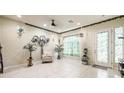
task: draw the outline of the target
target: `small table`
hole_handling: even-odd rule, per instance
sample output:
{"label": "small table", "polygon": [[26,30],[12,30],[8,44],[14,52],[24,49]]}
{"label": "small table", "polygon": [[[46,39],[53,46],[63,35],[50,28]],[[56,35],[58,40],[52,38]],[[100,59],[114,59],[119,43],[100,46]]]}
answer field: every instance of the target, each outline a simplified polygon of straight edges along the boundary
{"label": "small table", "polygon": [[121,78],[122,77],[124,76],[124,62],[120,62],[119,65],[120,70],[119,68],[119,70],[121,74]]}
{"label": "small table", "polygon": [[0,65],[1,63],[0,73],[3,73],[3,62],[1,50],[2,48],[1,43],[0,46]]}

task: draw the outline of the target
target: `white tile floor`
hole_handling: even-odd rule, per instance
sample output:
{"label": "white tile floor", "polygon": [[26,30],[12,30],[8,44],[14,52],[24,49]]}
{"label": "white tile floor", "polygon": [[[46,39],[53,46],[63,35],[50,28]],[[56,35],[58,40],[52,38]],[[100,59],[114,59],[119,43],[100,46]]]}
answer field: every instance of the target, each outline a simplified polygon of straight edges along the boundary
{"label": "white tile floor", "polygon": [[4,74],[0,74],[0,77],[3,78],[108,78],[106,77],[111,78],[120,78],[120,73],[117,71],[111,69],[105,70],[96,68],[89,65],[83,65],[80,60],[74,59],[67,58],[60,60],[56,60],[52,63],[41,64],[40,62],[36,64],[35,64],[31,67],[21,66],[16,68],[6,69],[4,72]]}

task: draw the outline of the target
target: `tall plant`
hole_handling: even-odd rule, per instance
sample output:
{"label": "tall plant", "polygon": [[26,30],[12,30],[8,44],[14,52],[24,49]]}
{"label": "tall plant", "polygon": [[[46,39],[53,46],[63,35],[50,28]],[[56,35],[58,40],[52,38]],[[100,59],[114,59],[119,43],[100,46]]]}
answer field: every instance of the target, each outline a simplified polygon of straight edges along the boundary
{"label": "tall plant", "polygon": [[41,36],[35,36],[32,38],[32,42],[38,44],[41,48],[41,60],[44,53],[43,48],[49,41],[49,38],[47,38],[43,35]]}
{"label": "tall plant", "polygon": [[57,59],[61,59],[61,54],[64,49],[63,46],[63,44],[60,44],[60,40],[59,39],[59,44],[56,44],[55,49],[55,50],[58,54]]}
{"label": "tall plant", "polygon": [[28,66],[32,66],[33,65],[32,60],[33,60],[32,57],[32,52],[36,50],[36,48],[34,44],[30,43],[29,43],[23,47],[23,49],[27,49],[29,51],[30,55],[28,61],[29,61]]}

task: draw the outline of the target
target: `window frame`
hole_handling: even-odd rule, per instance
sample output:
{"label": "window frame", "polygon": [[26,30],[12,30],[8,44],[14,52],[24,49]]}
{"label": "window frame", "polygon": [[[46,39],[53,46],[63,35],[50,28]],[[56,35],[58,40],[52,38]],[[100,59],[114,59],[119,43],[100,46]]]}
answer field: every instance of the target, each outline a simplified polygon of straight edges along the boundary
{"label": "window frame", "polygon": [[[66,54],[64,53],[65,51],[63,51],[63,55],[66,56],[73,56],[80,57],[80,39],[78,35],[70,35],[72,36],[67,36],[63,37],[63,44],[64,46],[64,43],[65,38],[72,38],[70,37],[74,38],[72,37],[77,37],[78,41],[77,43],[79,43],[78,46],[77,54],[73,52],[69,54],[69,53]],[[68,42],[66,43],[65,43],[66,45],[67,43],[67,47],[69,42],[70,43],[71,42],[66,41]],[[69,46],[74,43],[73,40],[72,40],[71,44]],[[72,52],[74,50],[74,46],[73,48]],[[65,50],[65,48],[63,49]]]}

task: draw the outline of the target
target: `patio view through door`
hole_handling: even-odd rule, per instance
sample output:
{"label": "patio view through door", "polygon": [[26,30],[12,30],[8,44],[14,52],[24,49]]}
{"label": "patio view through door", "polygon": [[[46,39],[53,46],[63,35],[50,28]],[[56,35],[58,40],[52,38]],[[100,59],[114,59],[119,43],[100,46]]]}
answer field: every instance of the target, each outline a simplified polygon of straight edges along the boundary
{"label": "patio view through door", "polygon": [[96,33],[96,64],[98,65],[107,66],[109,62],[109,47],[108,49],[109,45],[109,32],[105,31],[106,32],[100,32]]}
{"label": "patio view through door", "polygon": [[124,32],[122,27],[118,27],[120,28],[116,28],[114,32],[114,62],[117,64],[120,60],[124,58],[124,39],[119,39],[119,37],[123,37],[124,36]]}
{"label": "patio view through door", "polygon": [[96,51],[95,54],[95,64],[98,65],[109,67],[113,66],[112,65],[116,66],[117,63],[118,65],[119,60],[124,58],[124,39],[119,39],[119,37],[123,37],[124,36],[124,32],[123,27],[119,27],[112,30],[113,29],[111,29],[107,31],[97,32],[95,36],[96,40],[94,41],[96,41],[95,46],[96,47],[95,50]]}

